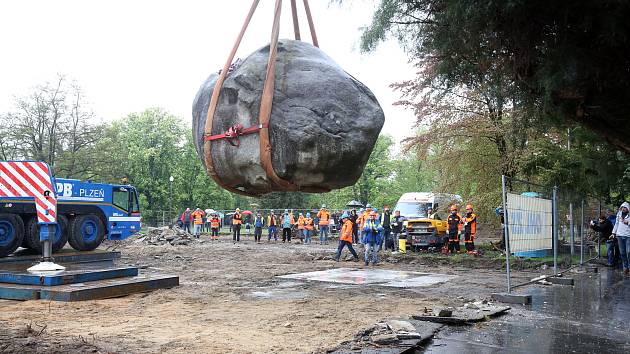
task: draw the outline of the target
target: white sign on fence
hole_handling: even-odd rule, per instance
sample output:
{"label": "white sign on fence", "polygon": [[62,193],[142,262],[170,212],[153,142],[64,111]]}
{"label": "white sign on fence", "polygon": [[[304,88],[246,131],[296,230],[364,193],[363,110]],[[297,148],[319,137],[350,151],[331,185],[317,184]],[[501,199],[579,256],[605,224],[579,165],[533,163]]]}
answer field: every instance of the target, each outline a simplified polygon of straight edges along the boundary
{"label": "white sign on fence", "polygon": [[545,199],[532,197],[528,197],[515,194],[507,193],[508,227],[510,251],[515,252],[542,250],[552,248],[553,233],[552,216],[552,201]]}

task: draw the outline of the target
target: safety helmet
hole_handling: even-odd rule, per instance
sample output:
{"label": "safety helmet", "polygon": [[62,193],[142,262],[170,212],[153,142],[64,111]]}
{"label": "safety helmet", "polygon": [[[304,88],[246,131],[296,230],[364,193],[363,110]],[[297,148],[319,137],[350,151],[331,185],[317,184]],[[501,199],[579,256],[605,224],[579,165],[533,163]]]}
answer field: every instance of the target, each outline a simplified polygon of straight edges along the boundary
{"label": "safety helmet", "polygon": [[344,212],[341,216],[341,219],[345,219],[349,218],[349,215],[348,214]]}
{"label": "safety helmet", "polygon": [[471,204],[467,204],[465,209],[468,210],[473,210],[473,205]]}
{"label": "safety helmet", "polygon": [[325,209],[326,207],[326,206],[324,203],[321,207],[321,209]]}
{"label": "safety helmet", "polygon": [[306,216],[308,218],[310,218],[311,214],[309,213],[307,213]]}
{"label": "safety helmet", "polygon": [[284,213],[288,213],[289,212],[287,208],[286,210],[285,208]]}
{"label": "safety helmet", "polygon": [[236,208],[236,212],[240,212],[240,208]]}
{"label": "safety helmet", "polygon": [[368,205],[367,203],[365,207],[368,208],[372,208],[371,204],[368,203]]}

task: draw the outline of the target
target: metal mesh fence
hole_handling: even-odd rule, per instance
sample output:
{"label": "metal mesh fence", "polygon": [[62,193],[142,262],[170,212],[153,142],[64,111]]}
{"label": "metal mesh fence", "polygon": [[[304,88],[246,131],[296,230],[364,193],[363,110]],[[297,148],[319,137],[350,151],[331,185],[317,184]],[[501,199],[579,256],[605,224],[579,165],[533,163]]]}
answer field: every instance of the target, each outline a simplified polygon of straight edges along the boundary
{"label": "metal mesh fence", "polygon": [[581,265],[590,260],[602,256],[602,245],[607,237],[595,229],[601,215],[605,216],[606,206],[598,199],[552,188],[541,186],[531,182],[503,177],[503,191],[502,222],[504,229],[503,249],[507,252],[506,267],[508,291],[512,289],[510,277],[510,268],[511,260],[537,260],[541,265],[540,269],[544,276],[555,275],[575,265]]}

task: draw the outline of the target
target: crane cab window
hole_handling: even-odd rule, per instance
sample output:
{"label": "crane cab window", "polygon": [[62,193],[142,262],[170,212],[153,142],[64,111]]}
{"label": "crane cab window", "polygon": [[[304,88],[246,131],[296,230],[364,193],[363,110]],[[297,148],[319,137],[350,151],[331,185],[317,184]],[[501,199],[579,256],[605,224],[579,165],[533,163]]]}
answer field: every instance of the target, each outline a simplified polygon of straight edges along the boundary
{"label": "crane cab window", "polygon": [[130,201],[129,192],[126,188],[122,187],[118,187],[113,189],[113,204],[117,207],[126,211],[130,210],[129,209]]}
{"label": "crane cab window", "polygon": [[139,213],[140,211],[138,200],[137,191],[134,189],[132,189],[129,198],[130,196],[131,206],[131,212],[134,213]]}

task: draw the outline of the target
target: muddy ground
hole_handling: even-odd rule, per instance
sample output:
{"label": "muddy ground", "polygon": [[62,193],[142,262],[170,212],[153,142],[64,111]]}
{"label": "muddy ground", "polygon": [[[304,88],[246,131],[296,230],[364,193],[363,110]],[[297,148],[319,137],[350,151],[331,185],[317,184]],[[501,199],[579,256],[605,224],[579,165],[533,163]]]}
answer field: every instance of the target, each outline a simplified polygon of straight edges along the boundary
{"label": "muddy ground", "polygon": [[[386,317],[406,317],[429,308],[460,306],[466,301],[488,299],[491,293],[505,290],[505,275],[501,263],[488,257],[458,256],[456,263],[444,256],[409,254],[403,257],[385,256],[378,269],[432,272],[458,276],[452,280],[433,286],[407,289],[372,286],[360,286],[313,282],[289,281],[275,277],[291,273],[324,270],[337,267],[363,267],[362,263],[348,262],[334,262],[331,257],[337,245],[264,243],[256,245],[249,237],[236,246],[225,236],[218,242],[212,242],[204,235],[205,241],[185,246],[151,246],[131,239],[115,245],[122,254],[121,264],[142,266],[142,272],[175,274],[180,276],[180,287],[113,299],[70,303],[39,301],[14,302],[0,300],[0,352],[104,352],[139,353],[159,352],[174,353],[220,353],[321,352],[353,337],[360,330]],[[513,273],[514,281],[528,280],[540,272],[534,270]]]}

